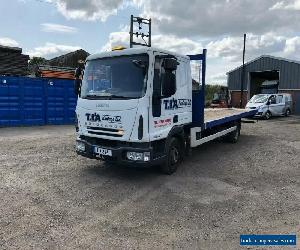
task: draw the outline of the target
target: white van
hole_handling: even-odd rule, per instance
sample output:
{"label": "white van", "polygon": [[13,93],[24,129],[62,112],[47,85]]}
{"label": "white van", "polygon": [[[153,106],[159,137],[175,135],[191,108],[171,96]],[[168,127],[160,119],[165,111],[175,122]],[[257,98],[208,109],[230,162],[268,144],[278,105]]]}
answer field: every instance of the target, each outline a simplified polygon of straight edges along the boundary
{"label": "white van", "polygon": [[282,93],[278,94],[262,94],[254,95],[246,105],[246,109],[257,109],[258,111],[255,116],[256,117],[264,117],[265,119],[269,119],[273,116],[281,116],[283,115],[288,116],[291,114],[292,98],[290,94],[287,94]]}

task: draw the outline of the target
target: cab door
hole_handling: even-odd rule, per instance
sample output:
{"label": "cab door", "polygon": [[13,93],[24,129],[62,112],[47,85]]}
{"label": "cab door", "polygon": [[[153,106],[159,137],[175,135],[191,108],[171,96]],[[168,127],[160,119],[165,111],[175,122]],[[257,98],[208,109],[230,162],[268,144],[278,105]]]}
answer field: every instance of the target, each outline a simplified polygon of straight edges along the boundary
{"label": "cab door", "polygon": [[273,105],[274,112],[276,115],[280,115],[284,114],[285,110],[285,105],[283,95],[277,95],[275,96],[276,98],[276,104]]}
{"label": "cab door", "polygon": [[269,100],[269,110],[272,114],[273,115],[278,116],[283,114],[284,112],[285,107],[283,95],[272,95]]}
{"label": "cab door", "polygon": [[285,114],[286,105],[284,96],[282,95],[277,95],[276,100],[278,110],[278,114],[281,115]]}
{"label": "cab door", "polygon": [[190,71],[189,60],[184,58],[176,58],[177,64],[176,70],[172,70],[171,74],[171,78],[175,80],[175,86],[176,84],[175,92],[171,95],[164,95],[164,80],[167,73],[170,78],[170,71],[166,72],[164,65],[165,59],[166,61],[165,55],[155,54],[153,85],[152,106],[152,116],[150,120],[150,140],[156,140],[166,138],[172,127],[188,123],[192,121],[192,82],[190,76]]}
{"label": "cab door", "polygon": [[[150,140],[152,141],[161,139],[166,138],[168,134],[172,127],[173,121],[174,116],[176,112],[176,103],[174,102],[176,93],[166,98],[163,95],[162,87],[164,78],[165,70],[163,66],[163,60],[164,62],[163,54],[159,53],[154,53],[154,64],[153,87],[153,91],[150,103],[151,107],[150,112],[149,123]],[[173,71],[173,73],[176,80],[176,71]]]}

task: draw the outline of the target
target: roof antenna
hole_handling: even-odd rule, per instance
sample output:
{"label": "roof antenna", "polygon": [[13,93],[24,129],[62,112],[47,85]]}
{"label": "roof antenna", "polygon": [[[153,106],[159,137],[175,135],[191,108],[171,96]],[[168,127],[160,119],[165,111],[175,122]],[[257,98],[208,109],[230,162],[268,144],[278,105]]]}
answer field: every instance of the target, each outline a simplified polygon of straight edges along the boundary
{"label": "roof antenna", "polygon": [[[133,48],[133,44],[134,45],[146,46],[151,47],[151,19],[148,19],[140,17],[136,17],[132,15],[131,14],[130,27],[130,33],[129,31],[130,37],[130,48]],[[138,40],[139,36],[144,42],[145,43],[141,43],[133,40],[135,35]],[[145,34],[142,30],[144,25],[148,26],[148,33]],[[138,31],[134,32],[134,24],[138,23]],[[148,38],[148,41],[145,40],[144,37]]]}

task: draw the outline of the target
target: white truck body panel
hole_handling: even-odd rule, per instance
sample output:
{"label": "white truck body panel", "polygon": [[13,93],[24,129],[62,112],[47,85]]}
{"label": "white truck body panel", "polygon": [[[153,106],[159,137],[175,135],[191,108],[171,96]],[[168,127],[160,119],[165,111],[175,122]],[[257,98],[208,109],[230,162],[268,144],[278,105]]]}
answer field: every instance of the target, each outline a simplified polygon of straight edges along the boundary
{"label": "white truck body panel", "polygon": [[[152,107],[153,79],[154,75],[153,68],[149,66],[147,84],[147,90],[143,98],[139,99],[119,100],[88,100],[80,98],[78,100],[76,112],[79,123],[79,134],[112,140],[116,140],[132,142],[148,142],[162,139],[167,137],[174,124],[173,119],[176,114],[178,118],[177,126],[190,123],[192,122],[192,82],[190,70],[190,59],[186,56],[181,56],[173,52],[172,55],[176,55],[179,62],[178,68],[176,72],[177,89],[175,95],[168,98],[162,99],[161,106],[161,117],[153,117],[152,112]],[[170,53],[163,50],[157,50],[153,48],[140,48],[134,49],[109,52],[93,55],[88,57],[86,61],[97,60],[104,58],[148,53],[149,57],[149,65],[154,64],[155,56]],[[89,127],[97,127],[107,129],[115,129],[124,130],[124,135],[121,137],[115,137],[115,132],[106,132],[105,135],[90,134],[89,131],[95,132],[86,128]],[[144,127],[145,135],[142,139],[138,139],[137,131],[138,119],[142,115],[144,119]],[[87,121],[87,114],[100,116],[100,120],[94,121]],[[119,121],[114,121],[117,116]]]}

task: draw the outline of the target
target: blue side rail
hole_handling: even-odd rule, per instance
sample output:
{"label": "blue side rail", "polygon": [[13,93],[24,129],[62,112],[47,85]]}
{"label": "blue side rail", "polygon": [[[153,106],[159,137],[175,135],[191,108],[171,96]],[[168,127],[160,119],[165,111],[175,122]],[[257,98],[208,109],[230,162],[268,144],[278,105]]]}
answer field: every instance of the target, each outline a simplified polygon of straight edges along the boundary
{"label": "blue side rail", "polygon": [[200,69],[199,76],[201,76],[201,79],[199,79],[199,90],[194,90],[192,94],[192,121],[194,126],[202,127],[203,130],[204,128],[204,117],[205,97],[206,73],[206,64],[207,50],[203,48],[203,53],[201,54],[192,55],[188,55],[191,61],[196,61],[200,63]]}

